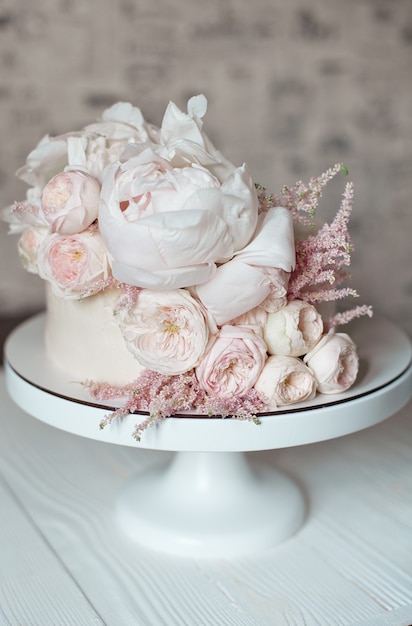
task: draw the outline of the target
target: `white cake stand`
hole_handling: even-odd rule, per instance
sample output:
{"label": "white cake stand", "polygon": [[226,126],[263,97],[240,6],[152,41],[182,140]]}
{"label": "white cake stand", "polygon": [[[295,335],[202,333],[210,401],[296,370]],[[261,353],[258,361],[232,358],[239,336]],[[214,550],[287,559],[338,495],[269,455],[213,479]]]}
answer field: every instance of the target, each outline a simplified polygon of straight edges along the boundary
{"label": "white cake stand", "polygon": [[145,419],[146,415],[130,415],[100,430],[99,423],[115,406],[92,403],[79,382],[68,381],[66,375],[52,364],[46,356],[43,342],[44,316],[39,315],[19,326],[10,336],[6,344],[6,380],[11,397],[25,411],[48,424],[77,435],[115,444],[177,452],[171,463],[158,466],[133,478],[119,495],[115,509],[116,519],[125,533],[146,547],[176,555],[219,558],[235,556],[271,548],[294,534],[305,520],[305,496],[292,480],[273,468],[250,463],[244,452],[290,447],[339,437],[376,424],[397,412],[412,397],[412,349],[410,339],[392,323],[381,317],[357,320],[348,331],[358,345],[361,363],[358,381],[347,393],[330,396],[319,395],[315,400],[261,416],[261,425],[229,419],[210,418],[195,416],[170,418],[143,433],[141,442],[137,443],[131,436],[136,423]]}

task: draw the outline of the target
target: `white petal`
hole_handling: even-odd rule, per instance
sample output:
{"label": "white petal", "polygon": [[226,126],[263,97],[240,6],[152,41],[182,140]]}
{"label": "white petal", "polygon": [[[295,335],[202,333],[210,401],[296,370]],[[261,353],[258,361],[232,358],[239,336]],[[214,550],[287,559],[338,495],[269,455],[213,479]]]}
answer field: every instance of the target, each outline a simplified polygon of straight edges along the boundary
{"label": "white petal", "polygon": [[143,116],[139,108],[133,106],[131,103],[119,102],[105,110],[102,116],[102,121],[115,121],[125,123],[135,127],[135,128],[139,128],[144,125],[145,121]]}
{"label": "white petal", "polygon": [[113,261],[112,266],[112,274],[118,281],[144,288],[162,290],[183,288],[195,284],[199,284],[208,281],[213,275],[216,270],[216,266],[212,263],[187,267],[183,267],[166,271],[150,272],[131,266]]}
{"label": "white petal", "polygon": [[197,295],[205,307],[214,318],[217,324],[221,325],[252,309],[263,301],[270,292],[270,282],[266,276],[256,268],[250,266],[237,259],[235,259],[218,267],[214,276],[207,283],[197,286],[195,290]]}
{"label": "white petal", "polygon": [[294,269],[295,259],[294,234],[292,216],[289,210],[282,207],[274,207],[265,213],[261,214],[256,236],[244,249],[237,253],[237,257],[243,261],[249,264],[273,267],[277,267],[289,272]]}
{"label": "white petal", "polygon": [[232,242],[226,224],[216,215],[205,210],[180,211],[177,216],[175,212],[162,213],[144,218],[132,223],[127,221],[120,210],[102,203],[100,207],[99,220],[101,232],[109,251],[117,261],[151,271],[156,271],[214,262],[217,259],[232,251]]}
{"label": "white petal", "polygon": [[207,111],[207,98],[203,94],[199,94],[201,95],[194,96],[189,99],[187,107],[188,109],[188,114],[193,118],[198,118],[202,119],[205,115]]}

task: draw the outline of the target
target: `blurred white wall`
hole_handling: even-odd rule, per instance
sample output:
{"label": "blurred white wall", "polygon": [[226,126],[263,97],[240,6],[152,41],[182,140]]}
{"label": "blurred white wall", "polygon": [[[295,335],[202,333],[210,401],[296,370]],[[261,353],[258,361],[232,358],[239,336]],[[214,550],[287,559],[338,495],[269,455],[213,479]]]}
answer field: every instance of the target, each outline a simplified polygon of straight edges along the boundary
{"label": "blurred white wall", "polygon": [[[183,109],[189,96],[202,92],[210,100],[205,128],[220,150],[237,164],[247,161],[256,181],[275,191],[287,184],[316,175],[337,162],[345,162],[355,183],[356,198],[351,231],[356,250],[353,260],[353,285],[362,293],[358,302],[371,304],[412,332],[412,191],[412,4],[410,0],[341,0],[301,0],[209,0],[206,4],[181,0],[36,0],[1,0],[0,13],[0,205],[24,198],[25,186],[14,177],[14,171],[24,163],[27,154],[45,133],[55,134],[76,129],[96,119],[107,106],[121,99],[139,106],[148,120],[158,123],[170,98]],[[15,239],[8,236],[5,224],[0,226],[0,316],[39,308],[43,302],[43,282],[20,269]],[[320,215],[327,220],[337,210],[346,177],[342,175],[334,182]]]}

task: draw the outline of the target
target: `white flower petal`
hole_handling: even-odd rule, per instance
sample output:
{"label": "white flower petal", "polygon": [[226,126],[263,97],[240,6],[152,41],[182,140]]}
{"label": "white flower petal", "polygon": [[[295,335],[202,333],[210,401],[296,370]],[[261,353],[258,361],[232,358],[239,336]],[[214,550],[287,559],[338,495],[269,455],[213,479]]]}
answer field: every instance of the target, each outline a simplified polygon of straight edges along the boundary
{"label": "white flower petal", "polygon": [[236,258],[218,267],[214,275],[208,282],[196,286],[195,292],[206,308],[215,319],[217,324],[221,325],[245,313],[261,303],[270,294],[270,282],[267,276],[254,267],[250,266]]}
{"label": "white flower petal", "polygon": [[251,242],[237,254],[238,258],[250,264],[261,266],[277,267],[289,272],[294,269],[295,261],[294,233],[292,216],[289,210],[282,207],[274,207],[265,212],[260,215],[256,234]]}
{"label": "white flower petal", "polygon": [[112,264],[112,272],[114,277],[119,281],[128,284],[146,288],[163,290],[168,289],[175,289],[183,287],[189,284],[200,284],[207,281],[212,277],[216,270],[215,264],[207,264],[176,268],[170,270],[151,272],[114,261]]}

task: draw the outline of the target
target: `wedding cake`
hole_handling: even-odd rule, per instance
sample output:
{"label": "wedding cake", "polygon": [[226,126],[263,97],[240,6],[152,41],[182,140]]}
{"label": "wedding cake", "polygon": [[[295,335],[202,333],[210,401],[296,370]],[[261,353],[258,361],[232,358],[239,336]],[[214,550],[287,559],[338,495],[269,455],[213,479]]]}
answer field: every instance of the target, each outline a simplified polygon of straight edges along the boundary
{"label": "wedding cake", "polygon": [[72,379],[86,386],[96,400],[125,396],[124,407],[116,413],[147,411],[152,421],[187,411],[203,415],[258,419],[259,413],[312,399],[318,393],[341,393],[355,383],[359,361],[355,343],[340,327],[359,315],[371,314],[370,307],[360,306],[338,313],[331,304],[357,292],[342,284],[347,280],[352,248],[347,227],[353,203],[353,183],[345,184],[341,205],[332,223],[316,226],[316,207],[326,184],[346,167],[339,164],[318,177],[271,194],[254,181],[246,164],[234,166],[214,147],[202,127],[208,101],[201,94],[188,100],[187,114],[169,102],[160,128],[147,122],[139,109],[127,103],[118,103],[104,112],[100,120],[78,131],[41,139],[16,175],[30,186],[24,199],[4,211],[12,233],[18,234],[18,251],[25,268],[46,281],[47,307],[45,342],[48,357]]}

